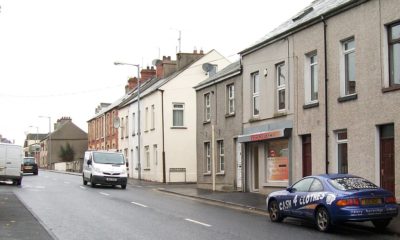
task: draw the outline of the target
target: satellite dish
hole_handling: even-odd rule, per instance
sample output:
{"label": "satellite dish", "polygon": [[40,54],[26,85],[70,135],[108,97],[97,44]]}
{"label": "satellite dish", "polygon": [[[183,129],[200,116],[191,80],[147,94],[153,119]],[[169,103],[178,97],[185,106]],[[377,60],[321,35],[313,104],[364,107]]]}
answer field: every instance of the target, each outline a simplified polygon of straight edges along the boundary
{"label": "satellite dish", "polygon": [[210,72],[214,67],[212,64],[208,63],[204,63],[202,66],[202,69],[206,72]]}
{"label": "satellite dish", "polygon": [[152,61],[152,65],[155,66],[156,66],[162,63],[163,62],[159,59],[155,59]]}
{"label": "satellite dish", "polygon": [[120,126],[120,121],[119,117],[114,117],[113,122],[113,127],[115,128],[119,128]]}

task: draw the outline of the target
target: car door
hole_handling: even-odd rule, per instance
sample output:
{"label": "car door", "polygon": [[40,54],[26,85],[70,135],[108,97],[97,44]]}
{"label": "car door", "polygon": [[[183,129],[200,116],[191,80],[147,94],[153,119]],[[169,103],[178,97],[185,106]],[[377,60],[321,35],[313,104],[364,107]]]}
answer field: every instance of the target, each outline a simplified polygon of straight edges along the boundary
{"label": "car door", "polygon": [[90,174],[91,174],[90,170],[90,166],[87,163],[88,160],[91,159],[91,154],[90,152],[86,152],[84,156],[83,167],[83,174],[84,178],[89,179],[90,179]]}
{"label": "car door", "polygon": [[291,215],[295,217],[305,217],[305,208],[307,196],[309,192],[310,187],[315,178],[311,177],[308,177],[299,181],[292,186],[290,196],[292,203]]}

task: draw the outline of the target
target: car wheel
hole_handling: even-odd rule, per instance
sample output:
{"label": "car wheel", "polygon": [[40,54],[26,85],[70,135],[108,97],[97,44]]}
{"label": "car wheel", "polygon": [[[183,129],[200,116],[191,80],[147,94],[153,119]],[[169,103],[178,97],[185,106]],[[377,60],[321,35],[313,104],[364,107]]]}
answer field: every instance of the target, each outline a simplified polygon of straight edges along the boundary
{"label": "car wheel", "polygon": [[127,184],[126,186],[126,184],[122,184],[121,187],[122,189],[126,189]]}
{"label": "car wheel", "polygon": [[278,206],[278,202],[275,200],[274,200],[270,202],[268,206],[268,210],[271,222],[280,222],[284,219],[283,218],[281,214]]}
{"label": "car wheel", "polygon": [[384,219],[380,220],[373,220],[372,222],[376,229],[380,230],[381,231],[385,229],[389,224],[391,221],[391,219]]}
{"label": "car wheel", "polygon": [[94,188],[96,187],[96,185],[93,181],[92,176],[90,179],[91,187]]}
{"label": "car wheel", "polygon": [[331,223],[329,214],[326,208],[324,207],[319,207],[316,212],[315,221],[316,221],[316,225],[319,231],[324,232],[325,232],[329,231],[331,227]]}

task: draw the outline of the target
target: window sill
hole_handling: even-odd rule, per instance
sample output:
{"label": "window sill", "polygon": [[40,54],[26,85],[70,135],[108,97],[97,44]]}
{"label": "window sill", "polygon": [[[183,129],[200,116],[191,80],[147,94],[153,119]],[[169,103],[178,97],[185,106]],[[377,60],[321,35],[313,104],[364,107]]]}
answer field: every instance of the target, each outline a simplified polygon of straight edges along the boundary
{"label": "window sill", "polygon": [[278,112],[274,113],[273,117],[276,118],[287,116],[287,112],[286,111],[284,112]]}
{"label": "window sill", "polygon": [[183,126],[175,126],[171,127],[171,129],[187,129],[187,127]]}
{"label": "window sill", "polygon": [[288,182],[286,181],[281,181],[279,182],[271,182],[263,183],[262,185],[265,187],[285,187],[289,186]]}
{"label": "window sill", "polygon": [[146,133],[150,131],[148,130],[143,131]]}
{"label": "window sill", "polygon": [[303,109],[307,109],[314,108],[319,106],[319,102],[315,102],[313,103],[308,103],[304,105],[303,104]]}
{"label": "window sill", "polygon": [[227,113],[225,116],[225,118],[234,117],[235,115],[235,113]]}
{"label": "window sill", "polygon": [[150,171],[150,168],[144,168],[143,171]]}
{"label": "window sill", "polygon": [[211,176],[211,172],[206,172],[208,173],[203,173],[203,176]]}
{"label": "window sill", "polygon": [[211,121],[203,121],[203,125],[211,123]]}
{"label": "window sill", "polygon": [[155,129],[156,128],[151,128],[150,131],[154,131]]}
{"label": "window sill", "polygon": [[216,176],[224,176],[225,174],[224,170],[223,172],[218,172],[217,171]]}
{"label": "window sill", "polygon": [[249,119],[249,123],[260,121],[263,119],[261,119],[257,116],[258,117],[254,117]]}
{"label": "window sill", "polygon": [[355,100],[358,98],[357,94],[351,94],[353,95],[348,95],[343,97],[339,97],[337,100],[339,102],[343,102]]}
{"label": "window sill", "polygon": [[390,92],[398,90],[400,90],[400,85],[393,85],[395,86],[385,87],[387,88],[382,88],[382,93]]}
{"label": "window sill", "polygon": [[134,134],[133,132],[132,136],[136,136],[135,132]]}
{"label": "window sill", "polygon": [[126,140],[129,136],[125,136]]}

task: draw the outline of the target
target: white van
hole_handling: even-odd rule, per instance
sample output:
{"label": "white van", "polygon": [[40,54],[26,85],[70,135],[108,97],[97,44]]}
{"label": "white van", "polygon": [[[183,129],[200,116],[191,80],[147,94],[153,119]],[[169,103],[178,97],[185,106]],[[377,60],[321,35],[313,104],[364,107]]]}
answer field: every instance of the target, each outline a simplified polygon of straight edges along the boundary
{"label": "white van", "polygon": [[91,187],[95,187],[96,184],[116,186],[116,185],[120,185],[122,189],[126,189],[127,181],[127,177],[126,162],[123,154],[122,153],[106,151],[86,151],[84,156],[83,167],[83,183],[85,186],[89,182],[91,183]]}
{"label": "white van", "polygon": [[0,180],[12,180],[15,185],[21,185],[23,174],[22,170],[23,164],[23,150],[22,146],[11,144],[0,143]]}

